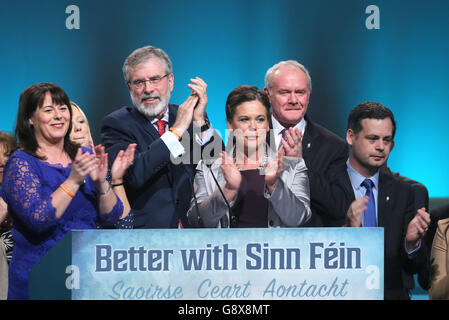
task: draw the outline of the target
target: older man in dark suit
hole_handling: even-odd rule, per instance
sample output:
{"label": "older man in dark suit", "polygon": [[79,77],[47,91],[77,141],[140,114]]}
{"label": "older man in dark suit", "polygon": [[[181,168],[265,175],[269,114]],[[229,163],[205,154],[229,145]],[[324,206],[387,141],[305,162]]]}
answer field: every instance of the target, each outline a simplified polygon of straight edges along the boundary
{"label": "older man in dark suit", "polygon": [[384,295],[385,299],[409,299],[405,278],[426,267],[427,259],[427,247],[423,239],[430,223],[430,217],[425,208],[421,208],[415,211],[414,196],[412,185],[380,169],[387,161],[394,144],[394,138],[396,127],[393,114],[387,107],[375,102],[364,102],[352,110],[348,120],[347,141],[351,148],[346,170],[338,175],[333,186],[334,204],[339,211],[349,206],[347,213],[347,225],[353,227],[384,227],[385,261]]}
{"label": "older man in dark suit", "polygon": [[131,143],[137,143],[135,158],[132,166],[128,169],[124,179],[125,188],[131,205],[134,228],[175,228],[189,225],[185,213],[189,207],[192,191],[191,183],[195,168],[194,157],[198,161],[201,156],[192,153],[201,151],[201,146],[211,139],[212,133],[205,112],[207,102],[206,83],[200,78],[194,78],[188,86],[193,92],[181,106],[168,103],[174,86],[174,79],[171,62],[167,54],[162,50],[151,46],[136,49],[126,60],[123,67],[123,73],[134,107],[124,107],[111,113],[103,119],[101,130],[102,141],[111,161],[115,158],[119,151]]}
{"label": "older man in dark suit", "polygon": [[307,166],[310,186],[312,217],[305,226],[317,227],[340,226],[345,215],[333,210],[328,210],[327,205],[331,201],[321,192],[328,184],[335,174],[344,170],[348,152],[347,145],[345,141],[326,128],[313,122],[306,114],[312,89],[311,78],[307,69],[296,61],[289,60],[280,62],[272,67],[266,72],[264,89],[270,100],[272,111],[272,130],[277,148],[279,148],[283,137],[283,132],[290,127],[298,128],[303,134],[302,143],[303,157]]}

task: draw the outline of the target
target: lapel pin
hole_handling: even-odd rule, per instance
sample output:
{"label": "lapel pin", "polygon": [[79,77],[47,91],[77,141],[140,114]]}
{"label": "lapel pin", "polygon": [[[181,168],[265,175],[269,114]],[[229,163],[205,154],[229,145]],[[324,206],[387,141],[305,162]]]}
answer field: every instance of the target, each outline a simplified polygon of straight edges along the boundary
{"label": "lapel pin", "polygon": [[386,201],[389,201],[390,197],[388,195],[386,198]]}
{"label": "lapel pin", "polygon": [[311,147],[311,143],[310,142],[307,144],[307,148],[310,148]]}

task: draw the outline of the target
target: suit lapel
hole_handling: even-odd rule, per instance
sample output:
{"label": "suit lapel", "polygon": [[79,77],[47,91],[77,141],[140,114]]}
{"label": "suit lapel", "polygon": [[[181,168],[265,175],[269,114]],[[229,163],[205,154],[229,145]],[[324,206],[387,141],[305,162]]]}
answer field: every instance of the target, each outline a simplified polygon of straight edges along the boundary
{"label": "suit lapel", "polygon": [[[338,177],[338,181],[344,181],[342,185],[346,194],[349,195],[350,195],[350,199],[349,206],[354,200],[355,202],[355,196],[354,191],[352,186],[351,181],[347,172],[347,170],[344,171],[342,180],[340,180]],[[346,208],[347,209],[350,207]]]}
{"label": "suit lapel", "polygon": [[177,108],[173,105],[169,104],[168,108],[169,116],[169,128],[172,127],[176,119],[177,113]]}
{"label": "suit lapel", "polygon": [[381,171],[380,170],[379,177],[379,181],[378,200],[377,198],[378,204],[378,226],[383,227],[387,226],[391,217],[392,211],[392,205],[394,200],[393,197],[392,182],[391,177]]}
{"label": "suit lapel", "polygon": [[[168,164],[169,172],[169,177],[170,183],[172,186],[175,180],[176,182],[177,170],[180,170],[180,166],[173,165],[172,161]],[[169,118],[168,125],[170,129],[173,125],[176,119],[177,113],[177,108],[173,105],[169,104],[168,106]],[[174,188],[171,189],[174,190]]]}
{"label": "suit lapel", "polygon": [[306,165],[314,160],[313,159],[315,153],[311,151],[314,146],[312,143],[314,138],[314,133],[315,131],[313,122],[306,116],[305,115],[305,119],[307,123],[303,138],[302,140],[303,156],[306,162]]}
{"label": "suit lapel", "polygon": [[[145,129],[144,130],[155,140],[160,137],[158,132],[147,118],[142,114],[135,108],[133,108],[131,112],[133,116],[140,125],[140,127]],[[149,145],[152,142],[148,142]]]}

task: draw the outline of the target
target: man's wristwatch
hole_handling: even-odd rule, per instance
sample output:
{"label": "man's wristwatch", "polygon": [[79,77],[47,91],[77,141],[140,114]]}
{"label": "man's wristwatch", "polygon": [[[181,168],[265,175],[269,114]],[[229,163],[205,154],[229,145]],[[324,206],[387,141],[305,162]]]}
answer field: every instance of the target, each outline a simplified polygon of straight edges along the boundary
{"label": "man's wristwatch", "polygon": [[203,132],[207,131],[210,127],[210,123],[208,118],[206,115],[204,119],[205,120],[205,124],[200,127],[200,131]]}

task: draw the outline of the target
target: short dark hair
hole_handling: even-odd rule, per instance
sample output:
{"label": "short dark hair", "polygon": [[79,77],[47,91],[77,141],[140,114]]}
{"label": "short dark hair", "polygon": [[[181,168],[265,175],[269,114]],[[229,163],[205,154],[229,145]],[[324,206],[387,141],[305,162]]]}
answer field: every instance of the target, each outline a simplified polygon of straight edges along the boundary
{"label": "short dark hair", "polygon": [[65,105],[68,107],[70,114],[69,128],[64,138],[64,149],[72,160],[75,158],[78,147],[79,146],[70,140],[70,134],[72,126],[71,120],[72,116],[72,110],[69,98],[62,88],[55,84],[51,83],[40,83],[31,86],[24,90],[21,95],[19,101],[19,109],[17,115],[15,134],[21,148],[26,152],[40,159],[45,159],[45,157],[38,156],[36,152],[38,147],[34,129],[29,120],[34,114],[37,109],[42,106],[47,92],[49,92],[54,103],[58,105]]}
{"label": "short dark hair", "polygon": [[227,98],[225,109],[226,109],[226,117],[228,121],[232,120],[236,112],[237,107],[243,103],[253,101],[259,101],[266,108],[267,116],[268,121],[270,121],[270,103],[268,97],[265,92],[254,86],[245,85],[241,85],[236,88],[230,92]]}
{"label": "short dark hair", "polygon": [[383,119],[390,118],[392,123],[393,128],[392,137],[394,138],[396,130],[396,123],[392,111],[380,103],[371,101],[367,101],[359,104],[352,110],[349,116],[348,121],[348,129],[351,129],[354,133],[356,135],[363,130],[362,123],[362,119]]}

